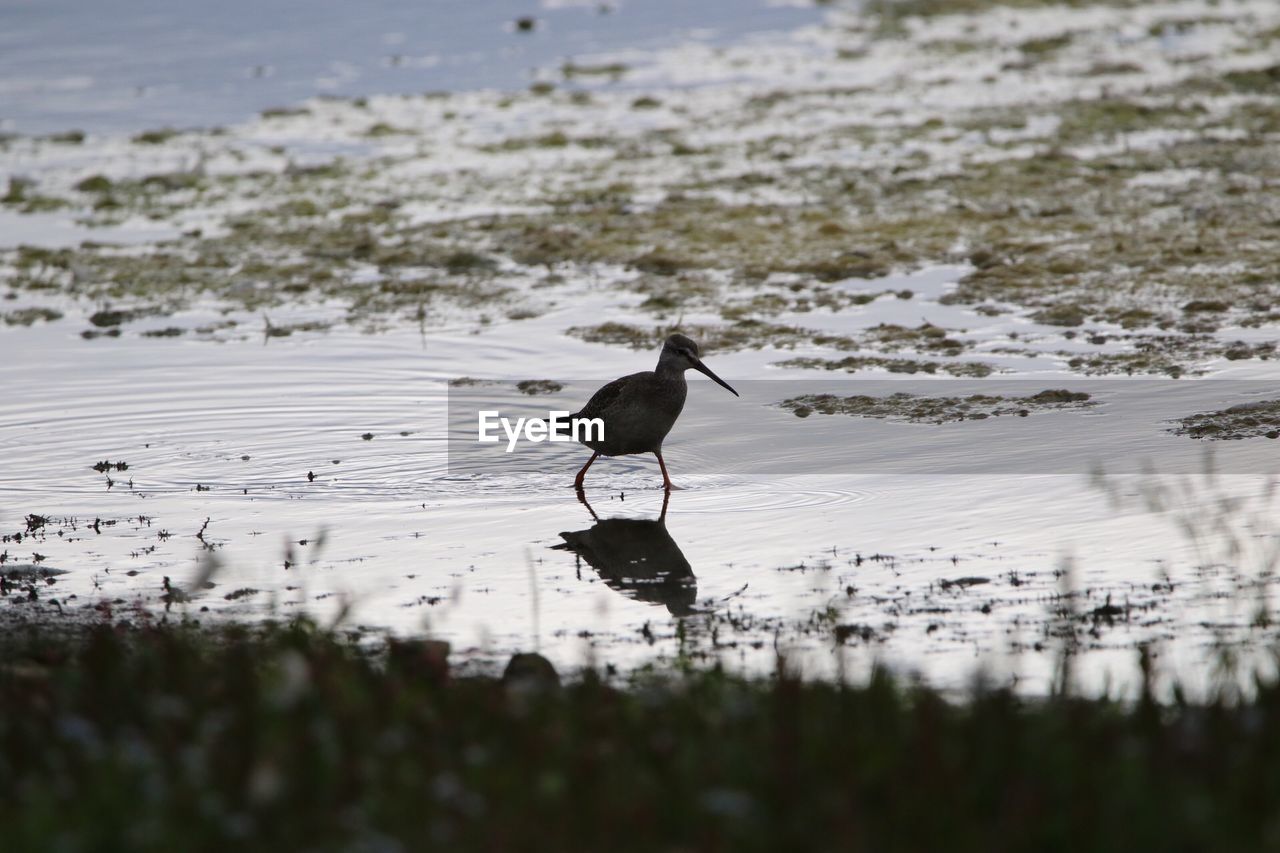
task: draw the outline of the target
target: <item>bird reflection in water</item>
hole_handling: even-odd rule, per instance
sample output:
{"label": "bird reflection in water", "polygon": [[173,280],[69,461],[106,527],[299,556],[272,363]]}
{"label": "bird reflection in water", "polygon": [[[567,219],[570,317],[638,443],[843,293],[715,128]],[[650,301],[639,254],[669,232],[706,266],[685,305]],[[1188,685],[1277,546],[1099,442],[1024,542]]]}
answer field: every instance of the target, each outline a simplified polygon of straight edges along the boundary
{"label": "bird reflection in water", "polygon": [[674,616],[693,614],[697,593],[697,582],[689,563],[666,529],[665,520],[670,493],[666,493],[659,519],[608,518],[601,520],[580,491],[579,499],[587,508],[595,522],[589,529],[560,533],[565,542],[551,547],[557,550],[571,551],[593,568],[609,587],[631,598],[648,603],[665,605]]}

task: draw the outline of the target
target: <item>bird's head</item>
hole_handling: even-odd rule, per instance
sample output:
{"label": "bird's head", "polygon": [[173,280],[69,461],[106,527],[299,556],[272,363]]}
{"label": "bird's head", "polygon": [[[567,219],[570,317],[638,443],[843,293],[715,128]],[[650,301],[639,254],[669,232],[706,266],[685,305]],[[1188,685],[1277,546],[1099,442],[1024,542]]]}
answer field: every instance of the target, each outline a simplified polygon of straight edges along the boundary
{"label": "bird's head", "polygon": [[660,359],[660,364],[667,364],[683,371],[692,368],[702,373],[735,395],[739,396],[737,391],[703,364],[699,356],[699,348],[696,342],[684,335],[676,333],[669,336],[665,341]]}

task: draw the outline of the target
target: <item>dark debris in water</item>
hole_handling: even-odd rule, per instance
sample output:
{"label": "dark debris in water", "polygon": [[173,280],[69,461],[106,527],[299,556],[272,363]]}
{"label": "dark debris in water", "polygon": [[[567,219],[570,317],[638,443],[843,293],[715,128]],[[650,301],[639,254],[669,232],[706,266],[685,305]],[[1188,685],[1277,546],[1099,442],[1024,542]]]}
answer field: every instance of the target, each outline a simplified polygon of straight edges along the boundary
{"label": "dark debris in water", "polygon": [[958,589],[963,589],[971,587],[990,583],[990,579],[986,577],[976,576],[966,576],[953,579],[941,579],[939,583],[943,590]]}
{"label": "dark debris in water", "polygon": [[840,644],[844,644],[852,640],[860,640],[865,643],[883,639],[874,627],[864,624],[840,624],[834,628],[833,633],[835,641]]}

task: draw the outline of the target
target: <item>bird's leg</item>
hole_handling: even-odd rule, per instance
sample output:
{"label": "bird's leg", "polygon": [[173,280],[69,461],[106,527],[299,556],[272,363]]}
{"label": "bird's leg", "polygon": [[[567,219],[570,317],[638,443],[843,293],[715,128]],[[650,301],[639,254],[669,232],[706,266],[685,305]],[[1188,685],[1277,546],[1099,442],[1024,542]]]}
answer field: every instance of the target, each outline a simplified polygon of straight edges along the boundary
{"label": "bird's leg", "polygon": [[661,513],[658,520],[660,523],[664,522],[667,511],[671,493],[670,490],[665,490]]}
{"label": "bird's leg", "polygon": [[668,493],[672,490],[678,488],[671,482],[662,455],[660,451],[654,451],[660,465],[664,480],[664,488]]}
{"label": "bird's leg", "polygon": [[578,473],[575,479],[574,488],[580,492],[584,489],[584,479],[588,469],[599,455],[599,453],[594,451],[592,456]]}

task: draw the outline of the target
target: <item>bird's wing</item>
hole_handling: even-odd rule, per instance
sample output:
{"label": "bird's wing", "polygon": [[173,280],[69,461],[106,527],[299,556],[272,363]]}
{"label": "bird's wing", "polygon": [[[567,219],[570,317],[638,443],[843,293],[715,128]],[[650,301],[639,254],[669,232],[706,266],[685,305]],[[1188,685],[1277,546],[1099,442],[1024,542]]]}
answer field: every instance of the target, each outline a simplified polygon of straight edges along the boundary
{"label": "bird's wing", "polygon": [[627,396],[628,389],[635,386],[634,378],[642,374],[632,374],[610,382],[600,388],[574,417],[589,418],[603,418]]}

